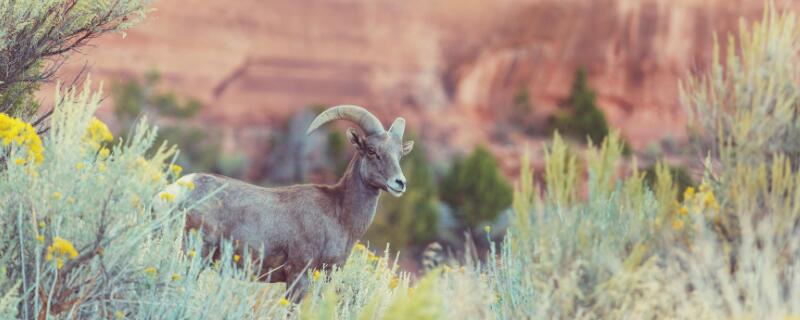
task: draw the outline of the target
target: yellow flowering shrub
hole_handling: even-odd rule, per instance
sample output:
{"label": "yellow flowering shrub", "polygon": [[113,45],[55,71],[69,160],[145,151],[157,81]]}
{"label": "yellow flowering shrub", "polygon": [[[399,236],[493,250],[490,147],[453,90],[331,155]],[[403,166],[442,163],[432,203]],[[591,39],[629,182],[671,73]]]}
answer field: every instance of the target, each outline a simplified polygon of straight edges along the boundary
{"label": "yellow flowering shrub", "polygon": [[180,165],[179,165],[174,164],[170,166],[170,170],[174,176],[179,176],[183,169]]}
{"label": "yellow flowering shrub", "polygon": [[113,135],[105,123],[95,117],[92,117],[84,135],[83,140],[87,144],[92,147],[93,150],[97,150],[101,149],[103,143],[110,142],[113,140]]}
{"label": "yellow flowering shrub", "polygon": [[78,255],[78,253],[71,242],[59,237],[55,237],[52,244],[48,247],[46,255],[46,260],[51,261],[55,259],[58,269],[62,268],[65,259],[75,259]]}
{"label": "yellow flowering shrub", "polygon": [[27,148],[27,155],[26,159],[17,159],[15,164],[23,164],[27,161],[31,161],[38,164],[43,161],[43,150],[42,142],[35,129],[28,123],[20,119],[11,117],[4,113],[0,113],[0,136],[3,146],[8,146],[13,144],[19,147]]}

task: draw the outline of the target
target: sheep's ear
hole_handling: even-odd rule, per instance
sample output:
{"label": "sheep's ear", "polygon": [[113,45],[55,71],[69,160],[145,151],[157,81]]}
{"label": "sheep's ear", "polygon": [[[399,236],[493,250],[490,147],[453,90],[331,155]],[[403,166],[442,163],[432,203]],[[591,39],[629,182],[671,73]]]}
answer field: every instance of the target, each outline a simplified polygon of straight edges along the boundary
{"label": "sheep's ear", "polygon": [[361,136],[359,132],[355,129],[351,127],[347,129],[347,131],[346,135],[350,143],[358,150],[363,150],[365,144],[365,140],[363,136]]}
{"label": "sheep's ear", "polygon": [[402,146],[402,152],[403,156],[407,155],[408,154],[412,151],[414,145],[414,141],[413,140],[409,140],[409,141],[404,142]]}

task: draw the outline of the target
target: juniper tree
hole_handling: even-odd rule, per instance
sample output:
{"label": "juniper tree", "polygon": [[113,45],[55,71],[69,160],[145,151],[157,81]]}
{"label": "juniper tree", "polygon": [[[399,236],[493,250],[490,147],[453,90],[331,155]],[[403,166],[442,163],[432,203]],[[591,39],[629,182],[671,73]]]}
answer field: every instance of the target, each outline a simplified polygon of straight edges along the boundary
{"label": "juniper tree", "polygon": [[596,92],[589,86],[587,72],[584,68],[579,68],[576,72],[575,79],[572,86],[572,90],[568,98],[561,104],[568,109],[553,116],[550,120],[552,130],[557,130],[561,133],[581,139],[588,137],[595,142],[600,142],[608,135],[609,131],[607,122],[604,114],[596,105]]}
{"label": "juniper tree", "polygon": [[440,188],[443,201],[453,207],[457,218],[468,228],[479,226],[484,223],[491,222],[496,219],[500,212],[511,205],[512,197],[512,188],[500,171],[496,161],[489,151],[482,147],[478,147],[465,159],[458,159],[443,179]]}

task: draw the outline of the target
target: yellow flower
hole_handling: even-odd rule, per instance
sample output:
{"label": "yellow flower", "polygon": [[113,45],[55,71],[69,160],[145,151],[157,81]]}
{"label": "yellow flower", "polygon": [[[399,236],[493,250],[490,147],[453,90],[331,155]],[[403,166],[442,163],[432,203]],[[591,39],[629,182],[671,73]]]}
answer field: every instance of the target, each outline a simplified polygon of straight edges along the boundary
{"label": "yellow flower", "polygon": [[100,149],[103,143],[113,140],[113,136],[108,128],[105,123],[94,117],[91,120],[82,140],[91,146],[95,149]]}
{"label": "yellow flower", "polygon": [[18,165],[22,165],[26,164],[27,161],[26,160],[21,158],[17,158],[16,160],[15,158],[15,164]]}
{"label": "yellow flower", "polygon": [[175,195],[172,194],[167,192],[161,192],[159,195],[160,199],[168,203],[170,203],[174,202],[175,198]]}
{"label": "yellow flower", "polygon": [[713,193],[709,191],[709,192],[705,193],[704,200],[703,198],[703,203],[706,208],[719,209],[719,205]]}
{"label": "yellow flower", "polygon": [[681,206],[678,211],[679,215],[684,216],[686,216],[688,213],[688,208],[684,206]]}
{"label": "yellow flower", "polygon": [[98,166],[98,171],[103,172],[106,170],[106,167],[105,163],[99,163]]}
{"label": "yellow flower", "polygon": [[78,254],[74,247],[72,243],[64,239],[59,237],[55,237],[52,244],[48,248],[46,255],[46,260],[49,261],[53,260],[55,257],[59,270],[63,265],[63,258],[74,259],[78,256]]}
{"label": "yellow flower", "polygon": [[125,318],[125,314],[121,311],[116,311],[115,314],[115,318],[118,319],[123,319]]}
{"label": "yellow flower", "polygon": [[45,238],[42,234],[36,236],[36,240],[41,243],[44,243],[45,239]]}
{"label": "yellow flower", "polygon": [[180,175],[180,174],[183,169],[180,165],[174,164],[170,167],[170,171],[176,176]]}
{"label": "yellow flower", "polygon": [[684,193],[683,197],[684,201],[686,201],[690,200],[694,197],[695,193],[695,189],[692,187],[687,187]]}
{"label": "yellow flower", "polygon": [[182,279],[181,275],[177,273],[173,273],[171,279],[174,281],[178,281]]}
{"label": "yellow flower", "polygon": [[141,166],[147,166],[148,164],[147,160],[144,158],[140,156],[136,158],[136,165]]}
{"label": "yellow flower", "polygon": [[151,266],[144,269],[145,274],[146,273],[153,276],[157,274],[157,269],[154,267]]}
{"label": "yellow flower", "polygon": [[672,228],[677,231],[681,231],[683,229],[684,225],[684,224],[683,220],[678,219],[674,219],[672,223]]}
{"label": "yellow flower", "polygon": [[82,163],[77,163],[75,166],[76,170],[80,170],[84,168],[85,166],[85,164],[81,162]]}
{"label": "yellow flower", "polygon": [[359,251],[363,251],[367,250],[366,246],[360,243],[356,243],[354,247],[354,250]]}
{"label": "yellow flower", "polygon": [[188,252],[188,256],[191,258],[195,257],[196,253],[195,250],[191,250]]}
{"label": "yellow flower", "polygon": [[289,301],[285,298],[281,298],[279,302],[280,305],[283,306],[287,306],[289,305]]}
{"label": "yellow flower", "polygon": [[43,161],[43,149],[41,140],[36,131],[30,124],[18,118],[13,118],[4,113],[0,113],[0,139],[3,145],[7,146],[13,143],[18,146],[27,148],[27,158],[26,162],[29,160],[38,164]]}
{"label": "yellow flower", "polygon": [[159,172],[153,172],[151,176],[151,182],[154,183],[159,183],[162,178],[162,174]]}
{"label": "yellow flower", "polygon": [[57,200],[60,200],[62,198],[62,194],[59,192],[57,191],[53,193],[53,198]]}
{"label": "yellow flower", "polygon": [[233,255],[233,261],[235,262],[239,262],[241,258],[238,254],[234,254],[236,255]]}
{"label": "yellow flower", "polygon": [[70,197],[67,198],[67,202],[70,204],[72,204],[76,201],[75,200],[74,198],[70,196]]}
{"label": "yellow flower", "polygon": [[399,283],[399,278],[395,277],[394,276],[391,280],[389,285],[391,289],[393,289],[397,287]]}
{"label": "yellow flower", "polygon": [[176,183],[180,186],[186,188],[190,190],[194,190],[195,188],[195,184],[190,180],[180,180]]}
{"label": "yellow flower", "polygon": [[312,275],[312,279],[315,281],[319,279],[320,275],[320,271],[319,270],[315,270]]}
{"label": "yellow flower", "polygon": [[491,231],[491,227],[490,225],[486,225],[485,227],[484,225],[484,229],[485,233],[490,233]]}
{"label": "yellow flower", "polygon": [[380,260],[380,257],[376,256],[376,255],[369,251],[367,251],[367,260],[370,262],[375,262]]}
{"label": "yellow flower", "polygon": [[98,154],[100,158],[105,159],[103,158],[107,158],[110,154],[110,150],[107,148],[101,148]]}
{"label": "yellow flower", "polygon": [[40,221],[39,220],[38,225],[40,228],[45,228],[46,225],[44,221]]}

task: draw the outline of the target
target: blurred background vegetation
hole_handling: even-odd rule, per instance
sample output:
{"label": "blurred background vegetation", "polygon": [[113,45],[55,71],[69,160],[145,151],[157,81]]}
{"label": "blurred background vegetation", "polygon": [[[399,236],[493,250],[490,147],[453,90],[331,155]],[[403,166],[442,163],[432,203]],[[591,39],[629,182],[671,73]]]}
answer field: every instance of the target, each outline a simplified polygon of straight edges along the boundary
{"label": "blurred background vegetation", "polygon": [[159,87],[160,77],[158,71],[153,71],[138,79],[132,79],[113,86],[112,91],[114,107],[114,116],[120,131],[119,140],[125,140],[136,124],[142,117],[146,117],[152,122],[159,126],[159,135],[156,145],[160,145],[166,142],[182,146],[175,162],[189,172],[207,172],[223,174],[233,177],[240,177],[246,165],[246,160],[243,154],[235,152],[223,152],[221,145],[221,133],[212,126],[205,125],[196,121],[197,116],[202,107],[200,101],[190,98],[182,98],[171,92],[162,92]]}

